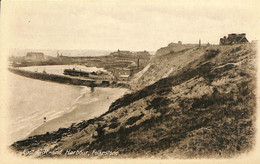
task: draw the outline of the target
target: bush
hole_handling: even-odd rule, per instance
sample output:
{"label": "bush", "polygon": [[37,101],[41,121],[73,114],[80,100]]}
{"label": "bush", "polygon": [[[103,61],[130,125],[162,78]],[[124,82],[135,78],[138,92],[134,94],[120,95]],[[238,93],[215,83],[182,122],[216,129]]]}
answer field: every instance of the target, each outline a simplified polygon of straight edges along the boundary
{"label": "bush", "polygon": [[134,116],[128,119],[126,123],[126,125],[131,125],[142,118],[144,116],[143,112],[142,114],[138,116]]}

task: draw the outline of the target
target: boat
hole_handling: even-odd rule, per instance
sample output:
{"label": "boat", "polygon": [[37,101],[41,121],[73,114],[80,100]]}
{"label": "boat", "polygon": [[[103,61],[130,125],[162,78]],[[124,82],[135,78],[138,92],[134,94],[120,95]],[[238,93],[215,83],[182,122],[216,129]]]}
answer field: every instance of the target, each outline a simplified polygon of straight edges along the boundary
{"label": "boat", "polygon": [[75,68],[71,69],[64,69],[64,73],[62,74],[66,75],[75,76],[90,77],[89,76],[90,73],[88,72],[76,70]]}

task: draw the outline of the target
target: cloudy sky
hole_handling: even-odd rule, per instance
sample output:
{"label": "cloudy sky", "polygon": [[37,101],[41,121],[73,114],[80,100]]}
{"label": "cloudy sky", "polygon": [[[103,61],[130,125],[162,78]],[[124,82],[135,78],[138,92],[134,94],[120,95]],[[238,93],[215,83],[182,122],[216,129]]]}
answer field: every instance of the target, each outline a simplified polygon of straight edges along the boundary
{"label": "cloudy sky", "polygon": [[1,17],[2,31],[5,41],[5,46],[9,48],[54,49],[86,49],[109,50],[123,49],[126,50],[154,50],[167,45],[171,42],[176,42],[180,40],[184,43],[197,43],[200,38],[203,43],[211,42],[209,43],[218,44],[219,38],[230,33],[247,33],[247,37],[250,41],[257,39],[257,21],[259,18],[257,11],[258,1],[247,0],[245,4],[240,1],[229,1],[229,3],[222,1],[196,1],[196,3],[190,3],[195,1],[123,1],[73,1],[26,1],[20,2],[12,0],[4,0],[2,3]]}

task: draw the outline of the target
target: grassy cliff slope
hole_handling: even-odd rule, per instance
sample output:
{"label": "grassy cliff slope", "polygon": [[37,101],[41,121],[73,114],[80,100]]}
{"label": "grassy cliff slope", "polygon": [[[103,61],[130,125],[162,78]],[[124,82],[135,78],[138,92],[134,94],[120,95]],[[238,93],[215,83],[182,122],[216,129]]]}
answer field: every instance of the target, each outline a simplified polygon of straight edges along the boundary
{"label": "grassy cliff slope", "polygon": [[177,73],[191,62],[199,58],[203,55],[205,50],[208,47],[204,46],[199,48],[197,45],[189,45],[182,44],[184,45],[174,44],[170,44],[166,47],[164,47],[158,50],[157,51],[155,55],[152,59],[150,63],[140,72],[134,75],[133,79],[131,81],[132,89],[141,89],[145,87],[146,86],[150,85],[159,80],[167,77],[171,74],[172,75]]}

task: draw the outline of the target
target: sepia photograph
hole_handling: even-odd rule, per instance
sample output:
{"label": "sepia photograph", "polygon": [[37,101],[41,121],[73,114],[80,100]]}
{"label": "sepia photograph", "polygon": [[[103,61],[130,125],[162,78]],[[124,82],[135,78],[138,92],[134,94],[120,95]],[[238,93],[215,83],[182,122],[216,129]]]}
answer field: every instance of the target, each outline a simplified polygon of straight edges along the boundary
{"label": "sepia photograph", "polygon": [[143,0],[139,1],[117,0],[106,1],[102,0],[52,0],[1,0],[1,78],[1,148],[0,161],[4,163],[14,163],[18,161],[53,163],[60,161],[80,162],[85,163],[90,160],[108,161],[112,160],[144,162],[152,161],[173,163],[192,162],[238,162],[260,163],[258,134],[259,129],[258,94],[257,88],[259,23],[259,2],[255,0],[242,1],[190,0]]}

